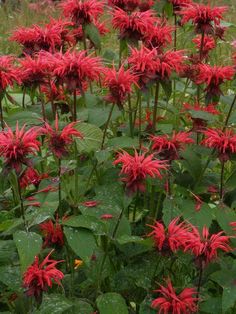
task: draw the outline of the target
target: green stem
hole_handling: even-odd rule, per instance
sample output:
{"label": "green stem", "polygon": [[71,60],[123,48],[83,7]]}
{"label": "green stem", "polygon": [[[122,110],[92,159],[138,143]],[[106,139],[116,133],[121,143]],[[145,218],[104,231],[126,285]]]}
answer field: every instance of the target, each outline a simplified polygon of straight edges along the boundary
{"label": "green stem", "polygon": [[224,181],[224,175],[225,163],[223,160],[221,163],[221,168],[220,183],[220,192],[219,194],[221,202],[223,199],[224,190],[223,192]]}
{"label": "green stem", "polygon": [[139,197],[139,192],[138,190],[136,196],[135,201],[135,205],[133,213],[133,220],[132,218],[133,222],[135,222],[137,209],[138,205]]}
{"label": "green stem", "polygon": [[25,101],[26,89],[27,88],[23,87],[23,92],[22,105],[23,109],[25,109]]}
{"label": "green stem", "polygon": [[105,128],[104,129],[102,141],[101,146],[101,151],[104,147],[105,140],[107,132],[107,131],[112,115],[113,110],[115,106],[115,103],[113,103],[111,109],[109,113],[108,118],[106,122]]}
{"label": "green stem", "polygon": [[154,103],[153,116],[153,132],[154,134],[156,130],[156,126],[157,112],[158,103],[159,91],[159,81],[156,82],[155,95]]}
{"label": "green stem", "polygon": [[[204,49],[204,41],[205,33],[203,30],[201,38],[201,43],[199,53],[200,63],[202,59],[203,47]],[[197,87],[197,99],[198,103],[200,103],[200,99],[201,89],[199,84]]]}
{"label": "green stem", "polygon": [[61,208],[61,203],[62,199],[61,194],[61,160],[62,159],[58,158],[58,183],[59,181],[58,186],[58,191],[59,207],[60,217],[62,217]]}
{"label": "green stem", "polygon": [[4,129],[4,125],[3,114],[2,101],[2,97],[0,100],[0,113],[1,125],[2,131]]}
{"label": "green stem", "polygon": [[130,135],[133,139],[133,124],[132,113],[131,100],[130,93],[128,96],[128,101],[129,117],[129,123],[130,131]]}
{"label": "green stem", "polygon": [[141,130],[142,122],[142,104],[141,97],[141,93],[139,93],[139,100],[138,104],[139,108],[139,148],[141,151],[142,143],[142,128]]}
{"label": "green stem", "polygon": [[123,207],[121,211],[116,224],[114,230],[112,234],[112,238],[114,239],[115,237],[119,226],[124,213],[125,207]]}
{"label": "green stem", "polygon": [[100,268],[99,269],[98,273],[97,288],[97,296],[101,291],[102,275],[104,266],[105,264],[106,259],[108,254],[108,250],[109,246],[108,240],[106,237],[105,249],[103,257]]}
{"label": "green stem", "polygon": [[77,119],[77,111],[76,96],[76,89],[74,89],[73,94],[73,121],[75,122]]}
{"label": "green stem", "polygon": [[224,132],[228,125],[229,120],[233,109],[236,102],[236,93],[232,103],[230,107],[230,109],[227,116],[224,124],[223,131]]}
{"label": "green stem", "polygon": [[24,227],[27,232],[27,229],[28,231],[27,226],[25,215],[25,212],[23,200],[21,190],[19,177],[17,177],[18,192],[19,196],[20,203],[21,215],[23,219]]}

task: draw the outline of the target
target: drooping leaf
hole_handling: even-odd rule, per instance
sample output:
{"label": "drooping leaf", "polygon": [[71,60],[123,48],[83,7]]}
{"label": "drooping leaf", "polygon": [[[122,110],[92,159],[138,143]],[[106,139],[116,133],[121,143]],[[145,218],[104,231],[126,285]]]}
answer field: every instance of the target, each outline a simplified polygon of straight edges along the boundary
{"label": "drooping leaf", "polygon": [[90,23],[85,25],[85,33],[89,38],[94,45],[96,49],[100,49],[101,47],[101,41],[99,31],[97,27],[92,23]]}
{"label": "drooping leaf", "polygon": [[64,227],[64,233],[66,237],[68,243],[71,248],[78,256],[80,258],[85,262],[89,261],[97,246],[96,243],[95,239],[92,232],[89,230],[78,228]]}

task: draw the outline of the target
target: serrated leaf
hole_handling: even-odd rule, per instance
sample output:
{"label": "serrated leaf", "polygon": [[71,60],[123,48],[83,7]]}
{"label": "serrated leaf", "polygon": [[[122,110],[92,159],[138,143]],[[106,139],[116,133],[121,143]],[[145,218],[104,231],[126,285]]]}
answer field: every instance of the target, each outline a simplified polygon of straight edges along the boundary
{"label": "serrated leaf", "polygon": [[101,129],[94,125],[85,123],[81,123],[77,124],[76,129],[80,131],[83,135],[83,139],[76,139],[77,146],[79,152],[86,152],[88,153],[99,149],[101,145],[103,136],[103,131],[102,133]]}
{"label": "serrated leaf", "polygon": [[71,248],[84,262],[88,262],[89,261],[97,246],[96,243],[95,239],[92,232],[89,230],[84,229],[80,228],[77,229],[69,227],[64,227],[64,233],[66,237],[68,243]]}
{"label": "serrated leaf", "polygon": [[138,147],[139,143],[138,138],[132,138],[125,136],[121,136],[123,137],[117,137],[110,139],[109,139],[107,144],[109,147],[113,147],[114,149],[127,148],[134,148]]}
{"label": "serrated leaf", "polygon": [[96,303],[100,314],[128,314],[128,309],[127,307],[124,299],[120,294],[116,293],[105,293],[97,298]]}
{"label": "serrated leaf", "polygon": [[19,231],[14,233],[13,238],[14,241],[17,248],[20,260],[21,270],[23,273],[29,265],[31,265],[34,260],[34,257],[39,254],[40,251],[42,246],[42,239],[40,235],[36,233],[32,232]]}
{"label": "serrated leaf", "polygon": [[100,235],[105,234],[106,230],[105,225],[102,221],[96,218],[97,217],[80,215],[78,216],[73,216],[63,222],[63,224],[67,226],[79,228],[84,228],[92,230],[95,234],[99,234]]}
{"label": "serrated leaf", "polygon": [[61,314],[65,313],[73,307],[73,303],[62,295],[60,294],[44,294],[42,303],[37,311],[33,312],[36,314]]}

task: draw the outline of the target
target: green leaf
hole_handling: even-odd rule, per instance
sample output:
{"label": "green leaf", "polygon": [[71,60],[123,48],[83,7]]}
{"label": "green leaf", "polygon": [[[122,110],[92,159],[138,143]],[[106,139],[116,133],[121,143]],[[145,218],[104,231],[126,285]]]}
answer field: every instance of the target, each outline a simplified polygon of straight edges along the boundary
{"label": "green leaf", "polygon": [[83,135],[83,139],[76,139],[77,146],[79,151],[82,152],[86,152],[88,153],[96,150],[100,148],[102,141],[103,133],[100,128],[91,124],[83,123],[79,123],[76,127],[76,129],[80,131]]}
{"label": "green leaf", "polygon": [[[106,106],[108,107],[102,107],[89,108],[88,114],[89,112],[88,121],[89,123],[95,125],[99,127],[103,126],[106,122],[108,118],[111,108],[111,106]],[[117,118],[121,115],[121,111],[116,107],[114,107],[111,118],[111,121],[116,119]]]}
{"label": "green leaf", "polygon": [[85,262],[89,262],[92,255],[97,247],[95,240],[95,239],[92,232],[88,230],[80,228],[76,229],[75,228],[65,227],[64,229],[64,233],[66,237],[68,243],[72,250]]}
{"label": "green leaf", "polygon": [[100,49],[101,47],[101,43],[99,30],[98,29],[94,24],[90,23],[91,24],[86,24],[85,27],[85,33],[94,45],[96,49]]}
{"label": "green leaf", "polygon": [[128,314],[128,310],[124,299],[120,294],[116,293],[107,293],[98,297],[96,301],[97,306],[100,314]]}
{"label": "green leaf", "polygon": [[67,226],[79,228],[78,227],[89,229],[95,233],[96,234],[101,235],[106,233],[106,230],[105,225],[102,221],[97,218],[93,216],[88,216],[81,215],[77,216],[73,216],[63,222],[63,224]]}
{"label": "green leaf", "polygon": [[161,85],[165,93],[168,100],[169,100],[172,93],[172,81],[170,80],[166,81],[161,81]]}
{"label": "green leaf", "polygon": [[14,241],[17,248],[20,260],[21,267],[21,271],[24,272],[29,265],[34,261],[34,257],[39,254],[40,251],[42,246],[42,240],[41,236],[36,233],[31,232],[19,231],[14,233],[13,238]]}
{"label": "green leaf", "polygon": [[174,12],[173,11],[173,7],[172,3],[168,2],[167,2],[164,7],[164,10],[168,17],[171,17],[172,16]]}
{"label": "green leaf", "polygon": [[60,314],[65,313],[72,308],[73,304],[71,301],[64,297],[63,296],[62,294],[44,294],[42,303],[37,311],[35,311],[35,314]]}
{"label": "green leaf", "polygon": [[204,111],[196,110],[189,110],[190,113],[192,118],[205,120],[206,121],[211,121],[211,122],[215,120],[216,118],[216,116],[210,113]]}
{"label": "green leaf", "polygon": [[24,111],[20,111],[12,113],[12,114],[10,113],[6,119],[5,118],[7,124],[11,127],[15,128],[16,124],[16,120],[20,124],[18,125],[22,127],[25,123],[27,126],[35,125],[39,125],[42,123],[41,120],[41,116],[39,115],[35,112],[27,110]]}
{"label": "green leaf", "polygon": [[144,239],[138,236],[131,236],[124,234],[126,235],[123,235],[117,238],[117,242],[122,245],[122,244],[133,243],[140,243],[144,241]]}
{"label": "green leaf", "polygon": [[6,265],[8,266],[1,266],[0,269],[0,282],[1,282],[7,286],[8,286],[11,291],[18,291],[22,290],[22,280],[19,267],[17,267],[10,265]]}
{"label": "green leaf", "polygon": [[91,314],[93,313],[93,309],[91,305],[83,300],[78,300],[77,302],[77,300],[73,302],[74,304],[73,309],[68,313],[79,314]]}
{"label": "green leaf", "polygon": [[132,138],[125,136],[120,136],[122,137],[117,137],[110,139],[109,139],[107,144],[108,146],[114,148],[112,149],[134,148],[135,148],[139,146],[138,138]]}

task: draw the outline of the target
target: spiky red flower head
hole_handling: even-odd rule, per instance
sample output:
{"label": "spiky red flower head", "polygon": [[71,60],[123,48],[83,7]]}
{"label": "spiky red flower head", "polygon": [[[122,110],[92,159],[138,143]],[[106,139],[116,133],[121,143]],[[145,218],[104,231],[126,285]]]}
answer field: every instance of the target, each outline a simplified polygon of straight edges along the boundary
{"label": "spiky red flower head", "polygon": [[144,37],[144,41],[145,45],[149,48],[155,48],[159,50],[160,51],[172,42],[172,33],[174,29],[173,26],[167,25],[154,25],[150,30]]}
{"label": "spiky red flower head", "polygon": [[105,2],[102,0],[86,0],[80,1],[82,0],[64,0],[60,5],[63,10],[63,13],[65,17],[67,17],[71,18],[73,22],[77,25],[81,25],[80,24],[84,25],[90,23],[91,23],[99,17],[104,12],[104,8]]}
{"label": "spiky red flower head", "polygon": [[197,293],[196,288],[187,288],[183,289],[181,293],[177,294],[169,278],[167,281],[167,286],[160,285],[160,289],[154,291],[159,293],[159,297],[153,300],[151,307],[158,310],[159,309],[158,313],[161,314],[161,313],[165,314],[169,313],[174,314],[189,314],[198,312],[197,302],[198,298],[196,297]]}
{"label": "spiky red flower head", "polygon": [[44,84],[40,86],[40,92],[41,92],[46,95],[47,100],[50,101],[64,101],[66,100],[65,91],[62,86],[57,86],[51,79],[49,83],[48,81],[48,84]]}
{"label": "spiky red flower head", "polygon": [[68,154],[69,145],[73,142],[73,137],[77,137],[81,139],[83,138],[83,135],[77,130],[73,127],[77,124],[77,122],[73,122],[64,127],[62,130],[59,130],[58,116],[56,114],[55,124],[55,128],[51,127],[47,122],[44,127],[40,129],[41,134],[45,134],[47,138],[48,144],[49,142],[49,147],[53,154],[59,159]]}
{"label": "spiky red flower head", "polygon": [[191,133],[185,132],[177,132],[179,133],[174,132],[171,136],[166,134],[164,135],[157,136],[153,136],[151,137],[152,145],[152,150],[153,150],[163,159],[171,161],[179,158],[179,152],[185,148],[187,144],[191,144],[195,142],[194,141],[191,137]]}
{"label": "spiky red flower head", "polygon": [[13,85],[15,82],[20,83],[19,72],[14,66],[13,64],[14,58],[10,56],[0,56],[0,94],[2,94],[5,89],[9,86],[13,86]]}
{"label": "spiky red flower head", "polygon": [[229,245],[230,237],[225,235],[223,231],[210,235],[208,228],[204,226],[201,234],[195,226],[191,226],[192,228],[191,232],[190,232],[188,240],[185,247],[185,251],[189,251],[195,255],[197,265],[204,266],[218,257],[218,251],[230,252],[232,250]]}
{"label": "spiky red flower head", "polygon": [[235,70],[233,66],[213,66],[206,64],[199,64],[198,69],[198,73],[195,80],[196,84],[206,84],[206,88],[205,90],[207,93],[209,97],[217,96],[221,96],[222,92],[219,86],[228,80],[232,80],[233,77],[235,73]]}
{"label": "spiky red flower head", "polygon": [[154,225],[147,225],[153,229],[153,231],[147,235],[153,238],[155,246],[163,255],[168,255],[173,252],[175,252],[180,249],[184,249],[185,248],[185,244],[188,238],[189,229],[188,225],[184,222],[179,223],[179,216],[171,221],[167,229],[165,227],[162,223],[156,221]]}
{"label": "spiky red flower head", "polygon": [[227,11],[227,7],[225,6],[219,7],[215,7],[211,8],[209,5],[199,4],[193,3],[195,4],[190,5],[179,12],[182,16],[182,24],[184,24],[191,20],[194,25],[195,25],[195,29],[197,33],[213,34],[214,32],[214,26],[219,26],[220,22],[223,18],[223,14]]}
{"label": "spiky red flower head", "polygon": [[40,53],[40,54],[33,58],[32,57],[28,55],[24,58],[19,60],[20,63],[19,74],[22,85],[26,87],[30,87],[35,88],[43,84],[47,81],[52,69],[52,64],[51,59],[47,58],[47,54]]}
{"label": "spiky red flower head", "polygon": [[151,9],[154,4],[154,1],[152,0],[141,0],[141,3],[139,5],[139,10],[142,12],[146,11]]}
{"label": "spiky red flower head", "polygon": [[154,155],[145,156],[145,154],[139,154],[136,150],[134,156],[132,156],[124,151],[118,154],[117,159],[112,163],[115,165],[122,164],[122,168],[119,175],[124,175],[121,181],[125,182],[127,191],[131,193],[138,191],[145,192],[145,179],[148,177],[157,178],[162,178],[160,170],[166,170],[167,168],[166,162],[154,159]]}
{"label": "spiky red flower head", "polygon": [[120,67],[118,71],[115,69],[114,64],[112,68],[108,68],[104,70],[104,86],[109,88],[109,93],[107,97],[106,96],[107,100],[113,103],[116,103],[121,110],[123,106],[123,103],[128,95],[129,94],[131,93],[132,87],[133,84],[137,84],[137,78],[134,74],[133,75],[129,69],[127,70],[124,69],[123,65]]}
{"label": "spiky red flower head", "polygon": [[9,126],[0,133],[0,156],[3,156],[5,160],[5,164],[7,168],[13,168],[19,173],[22,168],[22,164],[29,165],[29,160],[26,158],[30,155],[34,155],[38,150],[39,152],[40,143],[37,139],[38,135],[38,130],[34,127],[29,129],[25,132],[25,124],[20,130],[17,121],[15,132]]}
{"label": "spiky red flower head", "polygon": [[48,247],[56,245],[57,246],[63,246],[64,244],[64,236],[62,228],[63,227],[59,224],[58,219],[57,219],[55,223],[51,220],[49,220],[40,224],[40,230],[42,231],[44,238],[43,248]]}
{"label": "spiky red flower head", "polygon": [[68,51],[64,54],[58,54],[54,59],[55,61],[53,74],[55,75],[60,82],[65,84],[70,91],[74,91],[77,87],[80,91],[83,87],[83,83],[90,81],[98,80],[100,74],[103,70],[101,63],[101,61],[99,57],[86,56],[86,51],[82,51],[76,52],[77,51]]}
{"label": "spiky red flower head", "polygon": [[25,188],[30,185],[32,184],[36,187],[38,187],[42,179],[47,178],[48,176],[48,174],[39,174],[39,172],[35,169],[31,167],[28,167],[23,173],[20,177],[20,184],[21,188]]}
{"label": "spiky red flower head", "polygon": [[175,13],[177,13],[182,9],[186,7],[193,2],[191,1],[193,0],[168,0],[171,4],[172,2],[173,8]]}
{"label": "spiky red flower head", "polygon": [[167,51],[164,53],[162,53],[158,55],[157,62],[158,64],[156,74],[158,79],[160,80],[164,80],[169,79],[172,73],[173,72],[180,73],[183,69],[183,62],[184,60],[183,51]]}
{"label": "spiky red flower head", "polygon": [[124,11],[120,9],[115,9],[113,15],[112,24],[114,28],[119,30],[120,32],[119,37],[122,39],[127,39],[132,41],[136,41],[140,40],[148,33],[149,33],[156,20],[154,13],[150,10],[144,12],[140,12],[136,11],[131,13],[130,15]]}
{"label": "spiky red flower head", "polygon": [[29,27],[20,27],[15,30],[9,40],[15,41],[23,46],[23,53],[31,55],[38,52],[42,50],[53,52],[56,50],[60,50],[66,41],[70,42],[71,38],[68,37],[69,29],[68,31],[67,27],[72,25],[72,23],[67,21],[51,19],[50,23],[47,24],[43,27],[36,25]]}
{"label": "spiky red flower head", "polygon": [[199,35],[192,40],[195,45],[196,45],[196,49],[200,50],[202,47],[201,56],[202,54],[202,59],[205,58],[207,58],[210,51],[214,49],[216,47],[216,43],[214,38],[210,36],[204,36],[203,41],[203,46],[201,47],[202,42],[202,37],[203,36]]}
{"label": "spiky red flower head", "polygon": [[36,300],[40,300],[43,292],[48,290],[48,287],[52,287],[53,283],[56,283],[57,285],[61,285],[61,281],[64,277],[64,274],[59,270],[56,267],[57,264],[64,261],[58,261],[50,259],[51,251],[39,265],[39,259],[37,255],[34,262],[26,271],[23,276],[23,284],[27,291],[27,296],[35,296]]}
{"label": "spiky red flower head", "polygon": [[136,74],[138,78],[138,83],[140,87],[146,86],[148,82],[154,79],[156,70],[157,64],[155,60],[157,53],[156,49],[149,49],[143,46],[142,45],[140,49],[135,48],[131,48],[130,57],[129,55],[128,61],[131,66],[131,68],[132,72]]}
{"label": "spiky red flower head", "polygon": [[225,129],[227,130],[223,131],[218,129],[208,129],[202,132],[205,136],[205,138],[201,143],[201,144],[210,148],[213,148],[217,150],[218,154],[218,156],[221,162],[225,162],[230,159],[231,155],[235,153],[236,153],[236,134],[234,134],[233,130]]}

